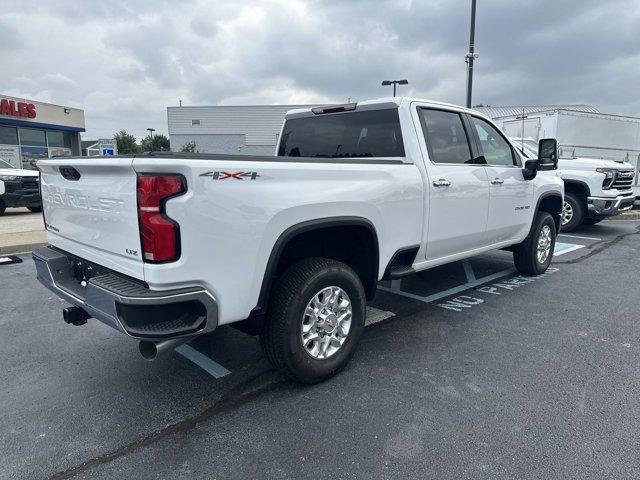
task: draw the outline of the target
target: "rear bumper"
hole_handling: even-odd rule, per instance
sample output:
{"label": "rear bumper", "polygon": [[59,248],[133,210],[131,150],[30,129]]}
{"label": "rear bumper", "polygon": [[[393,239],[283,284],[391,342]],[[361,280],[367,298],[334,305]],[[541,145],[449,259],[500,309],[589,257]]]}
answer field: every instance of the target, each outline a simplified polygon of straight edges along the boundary
{"label": "rear bumper", "polygon": [[33,257],[36,267],[38,280],[47,288],[71,304],[82,308],[92,317],[127,335],[139,340],[160,341],[172,338],[187,337],[210,332],[217,327],[218,309],[216,299],[202,287],[192,287],[163,291],[153,291],[139,281],[119,275],[49,246],[45,246],[33,251]]}
{"label": "rear bumper", "polygon": [[590,214],[608,216],[616,215],[618,213],[632,209],[636,199],[634,193],[630,193],[627,195],[620,195],[616,197],[587,197],[588,210]]}

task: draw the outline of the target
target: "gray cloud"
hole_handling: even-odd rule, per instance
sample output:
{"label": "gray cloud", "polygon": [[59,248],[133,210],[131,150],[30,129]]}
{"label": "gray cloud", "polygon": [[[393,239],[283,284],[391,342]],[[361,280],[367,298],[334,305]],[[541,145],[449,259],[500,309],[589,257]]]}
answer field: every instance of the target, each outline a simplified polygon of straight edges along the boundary
{"label": "gray cloud", "polygon": [[[149,125],[166,131],[166,108],[182,99],[185,104],[307,103],[373,98],[391,93],[379,85],[384,78],[408,78],[411,84],[400,91],[406,94],[463,104],[465,92],[465,56],[468,40],[469,0],[433,1],[389,0],[299,0],[154,2],[153,7],[141,0],[98,2],[4,0],[0,32],[0,49],[3,53],[4,74],[0,78],[1,92],[84,107],[87,119],[87,137],[105,136],[122,127],[141,137]],[[590,103],[607,112],[640,115],[640,98],[635,91],[639,76],[640,6],[636,0],[566,0],[561,2],[549,0],[479,0],[476,45],[480,57],[475,70],[474,103],[493,104]],[[26,24],[30,25],[28,32],[14,26]]]}

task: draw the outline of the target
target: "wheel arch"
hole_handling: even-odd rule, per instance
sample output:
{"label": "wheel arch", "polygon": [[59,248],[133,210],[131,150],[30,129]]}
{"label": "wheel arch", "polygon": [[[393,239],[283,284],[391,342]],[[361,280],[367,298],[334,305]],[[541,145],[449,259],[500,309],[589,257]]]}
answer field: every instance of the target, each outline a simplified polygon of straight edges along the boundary
{"label": "wheel arch", "polygon": [[[239,329],[251,334],[259,334],[262,330],[268,307],[270,295],[277,276],[293,262],[311,256],[324,256],[342,261],[354,269],[362,281],[367,299],[373,298],[377,287],[379,268],[379,245],[377,232],[372,222],[364,217],[344,216],[313,219],[290,226],[278,237],[272,248],[264,273],[257,304],[247,320],[231,324]],[[345,253],[355,246],[359,246],[354,255],[345,258]],[[338,230],[345,237],[338,241],[337,234]],[[302,250],[293,252],[293,248]],[[354,245],[348,242],[355,240]]]}
{"label": "wheel arch", "polygon": [[580,196],[584,198],[586,206],[586,198],[591,195],[590,188],[588,184],[582,181],[578,180],[571,179],[569,180],[563,180],[565,187],[565,192],[575,194]]}
{"label": "wheel arch", "polygon": [[561,225],[561,215],[563,204],[563,200],[562,195],[556,192],[548,192],[540,196],[537,202],[536,211],[537,212],[543,211],[552,214],[556,228],[556,232],[559,233]]}

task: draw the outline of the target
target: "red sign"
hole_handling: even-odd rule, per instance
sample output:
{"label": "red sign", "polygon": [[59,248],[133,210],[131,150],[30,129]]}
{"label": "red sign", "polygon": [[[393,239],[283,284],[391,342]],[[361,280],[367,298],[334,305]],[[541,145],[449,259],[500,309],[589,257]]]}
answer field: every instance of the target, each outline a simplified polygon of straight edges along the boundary
{"label": "red sign", "polygon": [[12,100],[2,99],[0,101],[0,115],[28,118],[32,119],[36,117],[36,108],[34,104],[30,103],[20,102],[16,102]]}

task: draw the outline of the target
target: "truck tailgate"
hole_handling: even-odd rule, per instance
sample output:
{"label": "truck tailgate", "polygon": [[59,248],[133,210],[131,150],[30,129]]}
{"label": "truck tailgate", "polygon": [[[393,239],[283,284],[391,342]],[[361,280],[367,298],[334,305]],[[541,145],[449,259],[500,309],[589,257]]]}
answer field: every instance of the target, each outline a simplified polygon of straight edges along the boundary
{"label": "truck tailgate", "polygon": [[132,167],[132,158],[95,158],[67,159],[62,158],[42,161],[38,163],[41,173],[41,184],[44,216],[49,244],[85,259],[140,279],[144,278],[144,265],[142,261],[137,210],[136,174]]}

